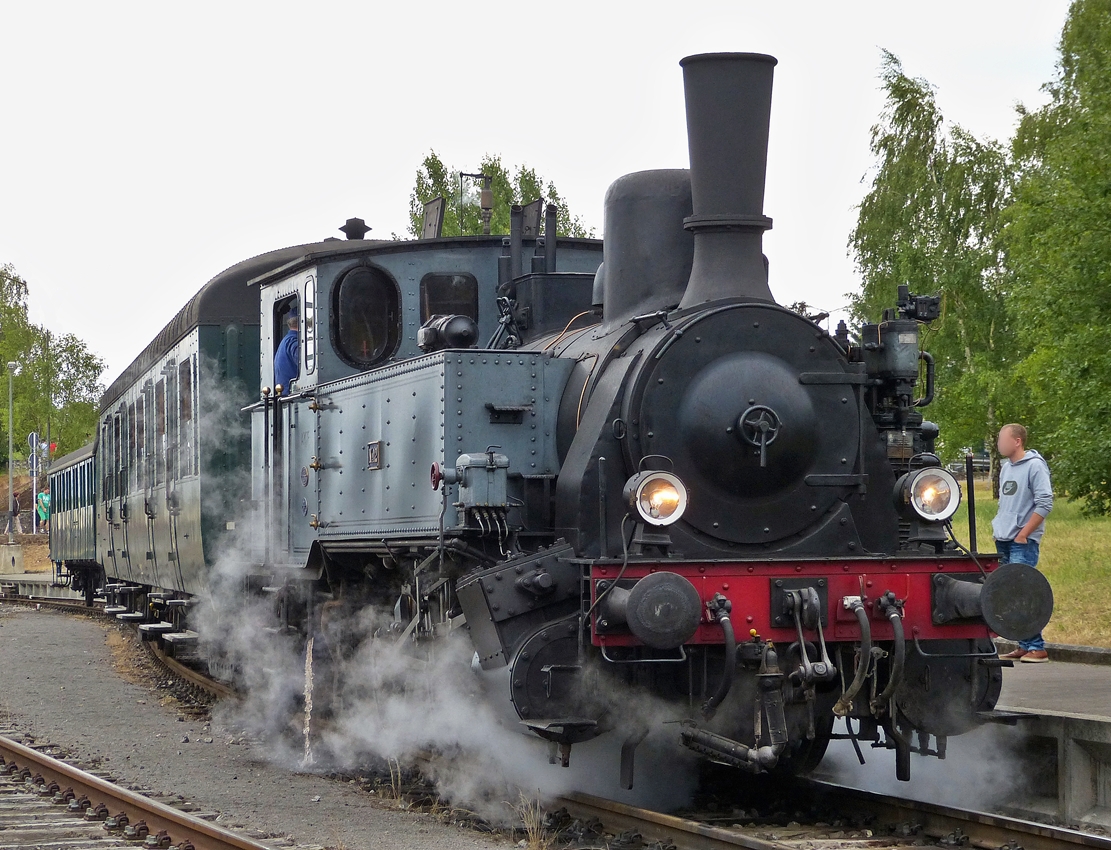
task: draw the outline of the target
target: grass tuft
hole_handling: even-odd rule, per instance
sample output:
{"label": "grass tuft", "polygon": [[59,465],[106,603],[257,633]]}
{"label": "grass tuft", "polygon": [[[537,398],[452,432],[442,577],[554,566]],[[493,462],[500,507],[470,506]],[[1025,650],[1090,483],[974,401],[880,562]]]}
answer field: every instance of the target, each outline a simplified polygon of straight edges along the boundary
{"label": "grass tuft", "polygon": [[527,796],[524,792],[520,792],[518,802],[514,804],[507,804],[519,817],[525,830],[527,850],[548,850],[551,846],[552,841],[544,829],[544,815],[540,799]]}

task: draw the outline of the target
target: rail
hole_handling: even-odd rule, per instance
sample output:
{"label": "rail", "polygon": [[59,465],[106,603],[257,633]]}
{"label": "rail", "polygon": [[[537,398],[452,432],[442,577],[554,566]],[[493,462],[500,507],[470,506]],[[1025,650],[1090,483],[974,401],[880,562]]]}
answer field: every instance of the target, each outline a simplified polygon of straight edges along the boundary
{"label": "rail", "polygon": [[29,770],[32,776],[41,776],[44,784],[56,783],[60,789],[70,789],[77,799],[86,797],[93,809],[102,803],[113,815],[121,811],[126,814],[131,825],[144,824],[152,837],[164,832],[178,847],[190,842],[196,850],[270,850],[264,845],[121,787],[7,738],[0,737],[0,753],[5,765],[15,764],[14,771]]}
{"label": "rail", "polygon": [[[1028,850],[1058,850],[1081,847],[1111,850],[1111,837],[1104,836],[987,813],[962,810],[801,779],[797,791],[801,795],[820,795],[843,812],[866,812],[876,817],[868,830],[857,831],[820,825],[761,826],[754,829],[722,826],[692,818],[660,813],[577,792],[564,796],[557,801],[574,817],[600,820],[609,832],[634,830],[647,840],[670,841],[683,850],[723,850],[740,847],[749,850],[775,850],[827,846],[872,848],[879,842],[915,844],[928,837],[944,846],[968,846],[991,850],[1016,846]],[[743,815],[734,820],[747,820]]]}

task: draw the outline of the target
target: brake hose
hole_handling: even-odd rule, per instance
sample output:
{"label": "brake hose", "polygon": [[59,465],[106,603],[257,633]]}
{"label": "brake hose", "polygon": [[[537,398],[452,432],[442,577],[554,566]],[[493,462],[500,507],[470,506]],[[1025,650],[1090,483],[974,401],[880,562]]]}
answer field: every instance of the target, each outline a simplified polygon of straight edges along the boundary
{"label": "brake hose", "polygon": [[892,625],[894,634],[894,654],[892,659],[888,681],[882,693],[877,696],[872,702],[871,707],[874,714],[879,715],[891,699],[902,679],[905,656],[905,637],[901,614],[897,606],[893,604],[886,606],[886,615]]}
{"label": "brake hose", "polygon": [[725,648],[725,662],[722,679],[716,692],[702,705],[702,713],[708,719],[713,716],[716,709],[729,693],[733,682],[737,660],[737,646],[734,630],[730,618],[731,604],[722,594],[715,594],[714,599],[706,605],[710,609],[712,617],[720,624],[724,634]]}
{"label": "brake hose", "polygon": [[861,630],[861,645],[854,678],[848,689],[840,697],[833,709],[835,715],[843,717],[849,714],[852,709],[852,702],[863,686],[869,670],[871,659],[871,645],[870,624],[867,612],[859,596],[844,599],[844,606],[855,614]]}

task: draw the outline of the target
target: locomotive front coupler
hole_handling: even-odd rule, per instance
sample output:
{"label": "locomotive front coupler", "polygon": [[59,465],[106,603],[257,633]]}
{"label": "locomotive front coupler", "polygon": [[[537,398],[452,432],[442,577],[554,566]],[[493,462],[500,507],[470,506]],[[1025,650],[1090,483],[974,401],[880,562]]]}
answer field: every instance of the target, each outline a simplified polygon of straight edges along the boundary
{"label": "locomotive front coupler", "polygon": [[[821,621],[820,598],[816,590],[810,587],[785,591],[784,606],[793,617],[798,637],[797,643],[788,648],[789,653],[797,647],[801,665],[789,675],[790,681],[795,684],[809,687],[818,682],[830,681],[837,676],[837,669],[831,662],[826,645]],[[811,662],[808,655],[803,631],[805,626],[809,629],[815,629],[818,637],[820,660]]]}
{"label": "locomotive front coupler", "polygon": [[750,746],[700,727],[693,721],[684,721],[680,739],[684,746],[713,759],[756,774],[774,768],[788,742],[787,727],[782,696],[783,675],[778,665],[778,658],[773,644],[769,642],[764,645],[760,671],[757,676],[759,695],[757,706],[755,738],[754,743]]}

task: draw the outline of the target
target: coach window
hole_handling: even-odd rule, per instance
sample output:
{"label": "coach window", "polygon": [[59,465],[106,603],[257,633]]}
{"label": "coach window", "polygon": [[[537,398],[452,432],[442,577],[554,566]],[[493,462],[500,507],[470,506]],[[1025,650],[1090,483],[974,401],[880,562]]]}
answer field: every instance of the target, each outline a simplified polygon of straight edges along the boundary
{"label": "coach window", "polygon": [[155,393],[155,402],[156,436],[154,448],[155,460],[155,485],[163,484],[165,472],[166,439],[166,389],[164,380],[160,379],[156,384]]}
{"label": "coach window", "polygon": [[178,454],[178,441],[179,437],[178,416],[179,409],[177,383],[177,373],[175,365],[171,362],[166,368],[166,426],[167,430],[166,449],[167,481],[177,481],[180,477]]}
{"label": "coach window", "polygon": [[193,400],[192,383],[192,358],[188,357],[179,364],[178,373],[179,396],[180,444],[180,457],[179,462],[182,475],[186,476],[194,474],[193,464],[194,452]]}
{"label": "coach window", "polygon": [[466,316],[477,322],[479,298],[477,279],[470,274],[431,273],[424,276],[420,283],[421,324],[427,322],[433,315],[461,315]]}
{"label": "coach window", "polygon": [[145,425],[145,394],[140,394],[136,401],[136,413],[135,417],[136,427],[136,453],[137,489],[142,490],[146,488],[147,477],[146,470],[145,437],[146,430]]}
{"label": "coach window", "polygon": [[129,428],[127,403],[121,401],[117,413],[117,419],[120,425],[117,440],[119,460],[117,470],[117,496],[121,497],[127,494],[128,490],[129,462],[129,456],[130,444],[128,440]]}
{"label": "coach window", "polygon": [[332,342],[339,356],[350,365],[363,370],[384,362],[395,351],[399,340],[400,309],[400,295],[396,284],[388,274],[380,269],[369,267],[357,267],[345,273],[333,289],[331,311]]}
{"label": "coach window", "polygon": [[112,430],[107,419],[100,425],[100,498],[107,503],[112,497]]}
{"label": "coach window", "polygon": [[113,499],[119,495],[120,470],[122,466],[121,445],[121,420],[118,412],[113,417],[113,459],[111,493]]}
{"label": "coach window", "polygon": [[138,480],[139,476],[138,469],[139,458],[137,452],[137,433],[135,404],[128,404],[128,451],[130,474],[128,484],[129,493],[138,488]]}

